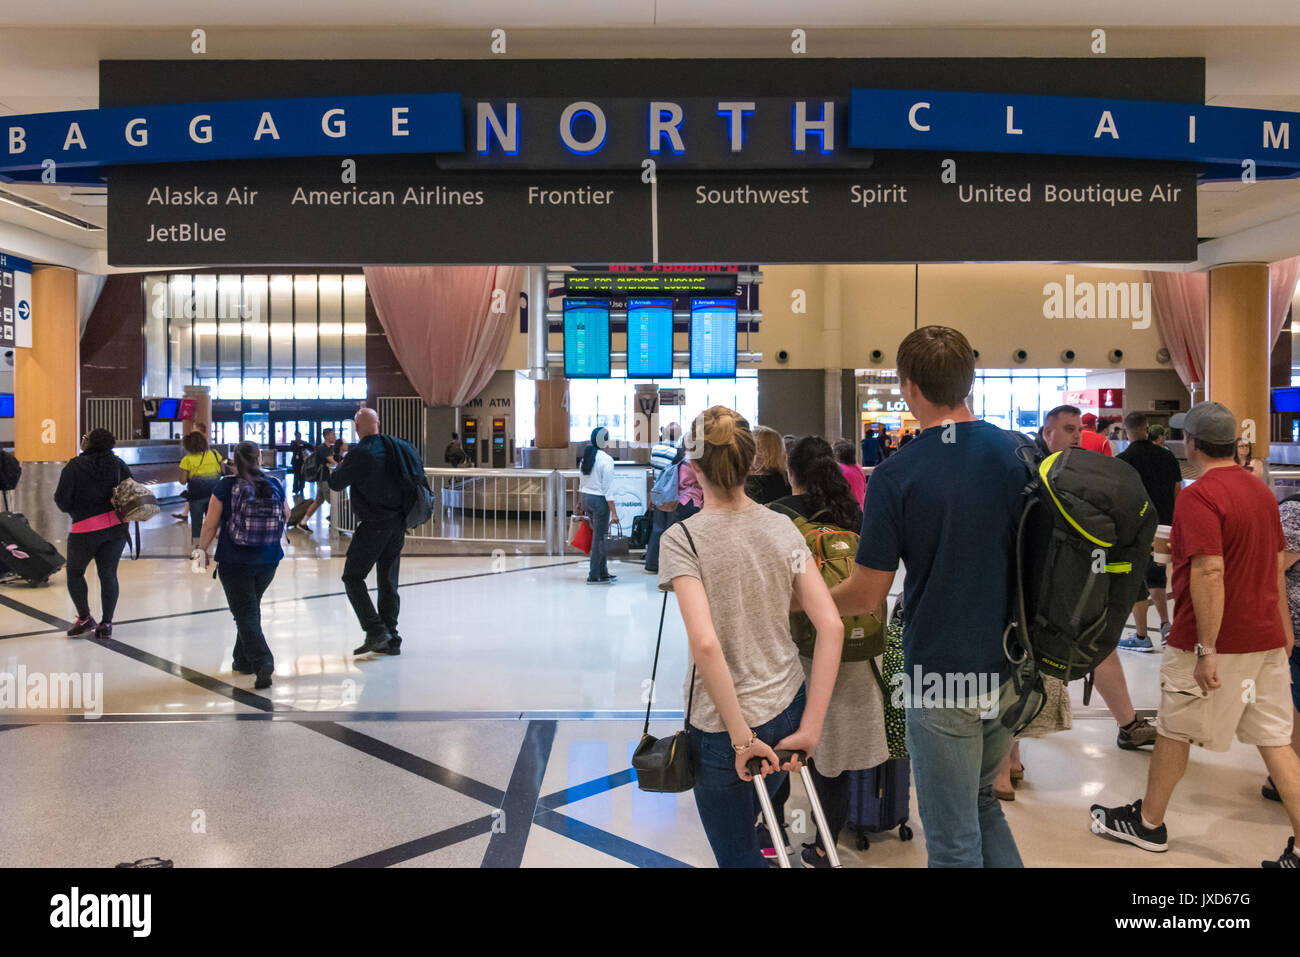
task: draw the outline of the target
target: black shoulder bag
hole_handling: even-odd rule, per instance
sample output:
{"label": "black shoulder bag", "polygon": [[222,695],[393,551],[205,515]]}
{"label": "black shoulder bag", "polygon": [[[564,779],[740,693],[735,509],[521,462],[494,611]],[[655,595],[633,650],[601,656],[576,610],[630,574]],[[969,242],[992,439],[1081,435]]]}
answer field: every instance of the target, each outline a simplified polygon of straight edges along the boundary
{"label": "black shoulder bag", "polygon": [[[687,728],[693,705],[696,670],[692,667],[690,691],[683,729],[666,738],[655,738],[649,734],[649,720],[654,698],[655,681],[668,595],[665,590],[661,614],[643,735],[632,759],[632,765],[637,774],[637,784],[642,791],[678,793],[692,790],[694,783],[694,770]],[[682,525],[694,553],[698,555],[689,531]]]}

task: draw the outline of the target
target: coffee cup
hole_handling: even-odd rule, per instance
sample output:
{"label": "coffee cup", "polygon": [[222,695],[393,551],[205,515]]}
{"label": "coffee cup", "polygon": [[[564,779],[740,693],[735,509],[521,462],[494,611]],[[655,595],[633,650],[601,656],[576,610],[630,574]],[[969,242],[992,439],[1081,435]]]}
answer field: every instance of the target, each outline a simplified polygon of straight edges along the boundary
{"label": "coffee cup", "polygon": [[1161,564],[1168,564],[1171,560],[1171,542],[1170,538],[1172,529],[1170,525],[1158,525],[1153,543],[1153,560]]}

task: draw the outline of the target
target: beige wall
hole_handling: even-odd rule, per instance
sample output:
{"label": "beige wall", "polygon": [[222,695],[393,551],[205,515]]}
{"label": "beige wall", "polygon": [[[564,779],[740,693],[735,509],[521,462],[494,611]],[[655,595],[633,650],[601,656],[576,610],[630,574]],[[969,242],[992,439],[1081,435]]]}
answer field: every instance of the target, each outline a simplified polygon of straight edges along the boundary
{"label": "beige wall", "polygon": [[[1153,321],[1146,329],[1133,329],[1133,319],[1044,317],[1045,286],[1050,283],[1065,285],[1067,274],[1075,276],[1075,283],[1144,283],[1145,271],[1069,265],[1007,264],[943,264],[921,265],[764,266],[760,298],[763,315],[761,331],[751,336],[748,347],[765,354],[759,369],[825,369],[828,345],[823,334],[826,302],[840,302],[840,368],[893,368],[897,344],[918,324],[946,324],[962,330],[980,353],[980,368],[1014,368],[1012,353],[1018,348],[1027,350],[1026,368],[1057,368],[1063,349],[1075,350],[1074,367],[1097,369],[1171,369],[1157,361],[1156,354],[1162,345]],[[509,370],[527,367],[526,335],[514,332],[501,367]],[[793,312],[795,290],[805,293],[806,313]],[[1112,364],[1107,354],[1115,348],[1124,351],[1123,360]],[[871,351],[878,349],[885,353],[880,363],[871,362]],[[785,365],[775,358],[782,349],[790,355]],[[838,297],[828,283],[839,283]],[[677,348],[686,347],[679,335]]]}

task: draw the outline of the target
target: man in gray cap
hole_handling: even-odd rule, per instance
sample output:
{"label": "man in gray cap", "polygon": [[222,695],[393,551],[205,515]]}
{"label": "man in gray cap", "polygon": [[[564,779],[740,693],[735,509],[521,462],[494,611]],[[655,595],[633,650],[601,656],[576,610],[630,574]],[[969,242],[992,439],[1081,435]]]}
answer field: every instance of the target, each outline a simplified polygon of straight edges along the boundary
{"label": "man in gray cap", "polygon": [[1233,737],[1259,749],[1289,815],[1293,832],[1280,859],[1263,862],[1265,867],[1300,868],[1294,840],[1300,832],[1300,757],[1290,746],[1293,717],[1288,660],[1295,640],[1285,590],[1286,545],[1275,500],[1266,487],[1233,460],[1238,428],[1232,413],[1220,403],[1204,402],[1171,419],[1172,427],[1184,429],[1187,458],[1199,478],[1176,499],[1171,539],[1174,618],[1161,666],[1161,701],[1145,796],[1128,806],[1092,805],[1092,830],[1155,852],[1169,848],[1164,819],[1172,793],[1185,771],[1191,743],[1216,751],[1228,751]]}

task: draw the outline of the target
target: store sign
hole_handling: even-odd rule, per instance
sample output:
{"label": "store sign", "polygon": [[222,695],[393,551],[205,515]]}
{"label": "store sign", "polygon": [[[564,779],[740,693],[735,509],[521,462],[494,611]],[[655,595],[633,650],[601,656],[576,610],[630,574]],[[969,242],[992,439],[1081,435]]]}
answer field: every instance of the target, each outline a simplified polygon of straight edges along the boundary
{"label": "store sign", "polygon": [[0,348],[30,348],[32,344],[32,262],[0,251]]}
{"label": "store sign", "polygon": [[566,295],[608,297],[643,296],[702,296],[735,295],[737,290],[736,274],[702,274],[671,272],[644,273],[640,272],[610,272],[605,273],[571,272],[564,275],[564,291]]}
{"label": "store sign", "polygon": [[1111,389],[1097,389],[1066,391],[1064,395],[1063,404],[1077,406],[1089,409],[1123,409],[1123,391],[1121,387]]}
{"label": "store sign", "polygon": [[865,149],[911,149],[1166,160],[1207,164],[1239,165],[1248,159],[1261,168],[1271,167],[1292,173],[1300,169],[1300,113],[1139,100],[921,90],[855,89],[850,102],[849,146]]}
{"label": "store sign", "polygon": [[686,403],[684,388],[660,388],[659,393],[659,402],[661,406],[684,406]]}

